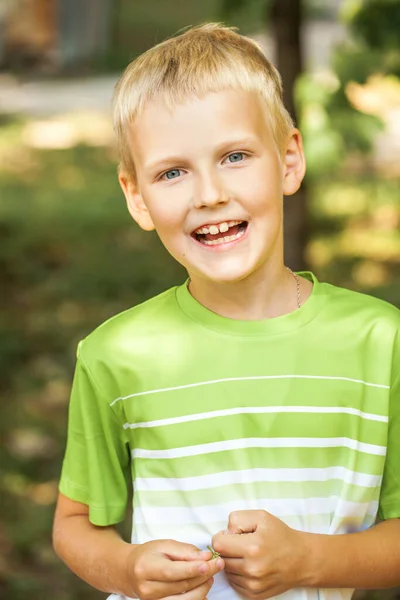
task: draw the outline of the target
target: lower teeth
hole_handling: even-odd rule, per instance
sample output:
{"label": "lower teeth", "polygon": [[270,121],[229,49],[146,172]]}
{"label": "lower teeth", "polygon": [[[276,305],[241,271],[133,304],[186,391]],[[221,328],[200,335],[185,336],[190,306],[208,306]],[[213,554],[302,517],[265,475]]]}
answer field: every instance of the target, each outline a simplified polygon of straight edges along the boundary
{"label": "lower teeth", "polygon": [[201,243],[208,245],[215,245],[229,242],[238,239],[244,234],[244,230],[240,230],[237,234],[229,236],[225,236],[225,237],[214,240],[207,240],[203,239]]}

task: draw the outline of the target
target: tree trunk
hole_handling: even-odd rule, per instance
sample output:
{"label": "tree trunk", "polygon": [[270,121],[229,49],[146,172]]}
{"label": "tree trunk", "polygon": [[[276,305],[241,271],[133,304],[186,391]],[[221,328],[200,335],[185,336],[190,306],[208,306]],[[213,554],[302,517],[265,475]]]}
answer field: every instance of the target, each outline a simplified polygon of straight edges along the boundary
{"label": "tree trunk", "polygon": [[[302,13],[302,0],[273,0],[271,10],[271,21],[272,31],[275,42],[275,52],[277,67],[282,76],[284,88],[284,103],[296,123],[296,112],[294,102],[294,84],[302,69],[301,35]],[[293,196],[285,198],[284,209],[285,260],[287,265],[296,270],[302,270],[306,268],[305,250],[308,237],[308,221],[306,185],[303,183],[301,189]]]}

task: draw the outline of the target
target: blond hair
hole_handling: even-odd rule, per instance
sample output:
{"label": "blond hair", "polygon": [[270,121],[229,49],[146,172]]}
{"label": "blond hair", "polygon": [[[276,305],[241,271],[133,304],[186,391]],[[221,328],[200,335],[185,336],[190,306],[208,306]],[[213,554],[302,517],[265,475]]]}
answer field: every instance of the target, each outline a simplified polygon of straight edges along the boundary
{"label": "blond hair", "polygon": [[143,110],[148,101],[162,99],[163,103],[170,108],[190,97],[201,97],[208,93],[231,89],[241,89],[252,92],[257,92],[265,99],[271,115],[270,123],[278,149],[282,149],[293,122],[283,103],[283,94],[281,77],[276,68],[269,62],[256,42],[238,33],[232,28],[212,23],[188,29],[178,36],[169,39],[149,49],[129,64],[116,86],[113,101],[114,125],[121,162],[119,167],[126,175],[134,177],[135,171],[128,140],[129,125]]}

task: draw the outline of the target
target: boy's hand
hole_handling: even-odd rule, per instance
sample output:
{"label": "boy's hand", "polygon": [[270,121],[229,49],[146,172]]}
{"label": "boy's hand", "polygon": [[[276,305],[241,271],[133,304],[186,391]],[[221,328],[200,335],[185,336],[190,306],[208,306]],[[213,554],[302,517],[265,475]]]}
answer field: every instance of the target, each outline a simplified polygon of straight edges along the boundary
{"label": "boy's hand", "polygon": [[281,594],[288,590],[302,585],[302,564],[303,558],[306,554],[306,549],[302,533],[290,528],[279,519],[263,510],[249,510],[230,513],[227,530],[214,535],[212,541],[213,548],[220,553],[225,562],[225,572],[232,587],[240,594],[255,600],[260,600]]}
{"label": "boy's hand", "polygon": [[[128,588],[125,594],[131,596],[136,596],[143,600],[156,600],[178,596],[180,600],[203,600],[207,595],[213,583],[213,576],[224,568],[224,561],[220,558],[213,560],[211,552],[207,551],[201,551],[193,545],[169,540],[157,540],[134,546],[128,557],[127,566],[127,584]],[[184,599],[179,596],[184,593]]]}

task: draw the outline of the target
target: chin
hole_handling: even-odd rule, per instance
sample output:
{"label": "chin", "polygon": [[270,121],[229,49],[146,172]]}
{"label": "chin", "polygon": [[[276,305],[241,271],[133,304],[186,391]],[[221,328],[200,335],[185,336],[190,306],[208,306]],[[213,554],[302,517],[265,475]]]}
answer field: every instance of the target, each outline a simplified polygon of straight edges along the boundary
{"label": "chin", "polygon": [[250,278],[257,273],[265,262],[264,260],[260,260],[258,256],[246,257],[231,257],[231,260],[225,260],[228,258],[221,255],[215,260],[184,265],[189,275],[193,279],[204,280],[218,284],[236,284]]}
{"label": "chin", "polygon": [[220,270],[220,271],[216,269],[211,273],[201,275],[209,281],[220,284],[235,284],[241,282],[246,279],[252,275],[253,271],[244,270],[242,271],[234,270],[236,271]]}

